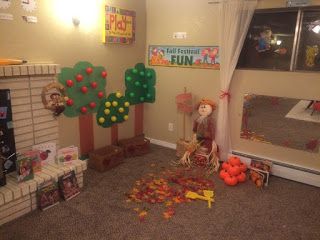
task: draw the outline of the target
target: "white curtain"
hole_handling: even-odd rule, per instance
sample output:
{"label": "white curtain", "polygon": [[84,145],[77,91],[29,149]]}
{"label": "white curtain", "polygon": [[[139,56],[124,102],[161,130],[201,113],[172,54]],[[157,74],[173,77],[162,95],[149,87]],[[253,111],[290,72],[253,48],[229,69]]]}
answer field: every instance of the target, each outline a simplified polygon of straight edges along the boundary
{"label": "white curtain", "polygon": [[247,33],[254,11],[257,5],[257,0],[222,0],[219,5],[220,21],[220,78],[221,94],[218,106],[218,110],[216,139],[215,139],[219,147],[220,155],[221,160],[226,160],[231,144],[228,111],[229,98],[231,97],[229,92],[230,86],[235,68]]}

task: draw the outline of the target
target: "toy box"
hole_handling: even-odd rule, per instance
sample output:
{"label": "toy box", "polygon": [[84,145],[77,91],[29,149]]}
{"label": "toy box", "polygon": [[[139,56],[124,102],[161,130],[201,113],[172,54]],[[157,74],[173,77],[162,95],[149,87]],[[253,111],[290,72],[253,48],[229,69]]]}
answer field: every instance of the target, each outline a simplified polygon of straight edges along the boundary
{"label": "toy box", "polygon": [[124,156],[123,149],[120,147],[112,145],[110,145],[105,147],[95,150],[94,151],[89,153],[89,157],[88,166],[98,171],[103,172],[112,168],[122,163],[124,158]]}
{"label": "toy box", "polygon": [[150,152],[150,140],[145,138],[143,134],[132,138],[120,140],[118,141],[118,145],[123,149],[125,157],[130,157],[143,155]]}

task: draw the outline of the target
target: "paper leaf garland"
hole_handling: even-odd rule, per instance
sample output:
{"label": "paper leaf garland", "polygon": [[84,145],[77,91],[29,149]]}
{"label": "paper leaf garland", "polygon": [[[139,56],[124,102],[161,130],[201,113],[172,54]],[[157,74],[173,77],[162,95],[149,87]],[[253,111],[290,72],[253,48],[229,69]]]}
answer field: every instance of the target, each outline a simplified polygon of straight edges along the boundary
{"label": "paper leaf garland", "polygon": [[126,96],[128,99],[131,105],[133,105],[145,102],[152,103],[155,101],[155,92],[156,74],[154,70],[150,68],[145,68],[145,65],[142,63],[137,63],[133,69],[127,69],[125,73]]}
{"label": "paper leaf garland", "polygon": [[62,68],[61,72],[58,76],[59,82],[65,86],[66,94],[67,97],[66,102],[66,108],[63,114],[68,117],[75,117],[84,114],[97,112],[99,100],[103,98],[105,94],[106,80],[107,73],[103,66],[94,67],[90,62],[79,62],[72,68]]}

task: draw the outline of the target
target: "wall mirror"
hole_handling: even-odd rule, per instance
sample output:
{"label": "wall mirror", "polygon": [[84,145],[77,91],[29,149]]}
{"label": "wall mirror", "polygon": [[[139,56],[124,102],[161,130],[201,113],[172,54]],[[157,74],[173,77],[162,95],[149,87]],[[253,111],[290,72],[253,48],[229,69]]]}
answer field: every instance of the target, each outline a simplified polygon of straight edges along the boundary
{"label": "wall mirror", "polygon": [[241,132],[241,138],[253,141],[257,141],[310,152],[317,153],[319,152],[320,139],[320,99],[314,100],[309,100],[289,98],[251,94],[245,94],[243,102],[243,110]]}

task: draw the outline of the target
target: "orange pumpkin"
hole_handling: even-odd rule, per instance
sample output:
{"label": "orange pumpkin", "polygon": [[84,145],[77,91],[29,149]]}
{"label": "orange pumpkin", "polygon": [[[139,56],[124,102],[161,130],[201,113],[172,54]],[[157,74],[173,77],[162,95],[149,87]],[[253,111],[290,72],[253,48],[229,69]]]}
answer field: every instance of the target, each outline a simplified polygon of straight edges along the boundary
{"label": "orange pumpkin", "polygon": [[258,173],[254,171],[250,171],[250,177],[253,182],[254,182],[260,177]]}
{"label": "orange pumpkin", "polygon": [[227,176],[227,178],[226,176],[224,180],[225,184],[226,184],[230,186],[234,186],[237,185],[238,181],[236,177],[234,176]]}
{"label": "orange pumpkin", "polygon": [[227,162],[223,162],[222,167],[223,169],[228,170],[230,166],[231,165]]}
{"label": "orange pumpkin", "polygon": [[257,179],[255,182],[256,186],[259,188],[261,188],[263,186],[263,182],[262,179]]}
{"label": "orange pumpkin", "polygon": [[246,181],[246,174],[243,172],[240,173],[240,174],[236,176],[236,177],[239,183],[240,182],[241,183]]}
{"label": "orange pumpkin", "polygon": [[228,172],[226,171],[228,170],[222,169],[219,174],[219,177],[224,180],[227,176],[230,176]]}
{"label": "orange pumpkin", "polygon": [[235,165],[233,166],[231,165],[227,171],[228,171],[228,172],[231,176],[235,176],[239,175],[241,171],[240,172],[240,167]]}
{"label": "orange pumpkin", "polygon": [[231,165],[235,166],[239,166],[241,162],[239,157],[233,156],[231,157],[230,157],[228,161]]}

